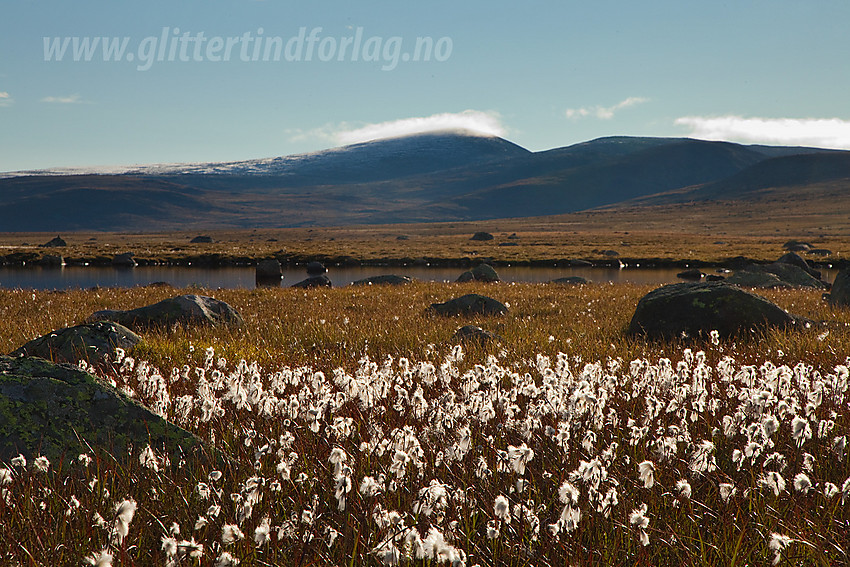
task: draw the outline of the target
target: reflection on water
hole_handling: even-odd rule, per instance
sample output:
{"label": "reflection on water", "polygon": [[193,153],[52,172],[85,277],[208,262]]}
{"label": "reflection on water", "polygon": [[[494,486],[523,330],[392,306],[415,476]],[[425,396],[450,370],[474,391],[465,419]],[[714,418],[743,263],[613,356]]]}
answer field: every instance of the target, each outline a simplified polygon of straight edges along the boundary
{"label": "reflection on water", "polygon": [[[60,268],[32,268],[0,267],[0,288],[61,289],[100,287],[133,287],[158,282],[166,282],[178,288],[193,286],[208,288],[252,288],[256,286],[254,268],[142,267],[132,269],[69,266]],[[674,268],[631,268],[617,269],[613,268],[563,267],[554,268],[538,267],[498,267],[497,272],[504,282],[547,282],[561,277],[580,276],[594,282],[627,282],[641,284],[658,284],[678,282],[676,275],[682,269]],[[335,286],[343,286],[367,277],[386,274],[404,275],[423,281],[455,281],[463,270],[459,268],[404,267],[330,267],[327,274]],[[306,272],[301,267],[284,269],[284,278],[280,286],[287,287],[306,278]],[[831,282],[835,275],[834,270],[824,270],[824,279]],[[713,269],[705,269],[710,274]]]}

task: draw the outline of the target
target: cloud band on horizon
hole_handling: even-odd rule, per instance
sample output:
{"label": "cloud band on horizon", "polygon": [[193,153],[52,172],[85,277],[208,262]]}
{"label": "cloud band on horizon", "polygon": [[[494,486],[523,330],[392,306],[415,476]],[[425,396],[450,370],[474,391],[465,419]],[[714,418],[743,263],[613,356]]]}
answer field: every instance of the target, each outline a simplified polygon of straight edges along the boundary
{"label": "cloud band on horizon", "polygon": [[799,146],[799,145],[838,149],[850,149],[850,121],[833,118],[828,119],[812,118],[747,118],[735,115],[713,117],[687,116],[675,120],[676,125],[690,128],[690,136],[701,139],[747,143],[773,144]]}
{"label": "cloud band on horizon", "polygon": [[622,109],[648,102],[649,98],[639,97],[628,97],[620,102],[611,106],[605,107],[598,105],[592,107],[568,108],[565,112],[566,117],[570,119],[576,119],[591,116],[593,116],[599,119],[608,120],[613,118],[616,112]]}

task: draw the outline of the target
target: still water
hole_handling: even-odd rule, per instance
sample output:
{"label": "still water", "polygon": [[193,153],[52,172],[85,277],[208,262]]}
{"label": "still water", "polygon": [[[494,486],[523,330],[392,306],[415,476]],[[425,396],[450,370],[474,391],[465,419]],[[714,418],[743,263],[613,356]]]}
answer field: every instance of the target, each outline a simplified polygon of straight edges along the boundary
{"label": "still water", "polygon": [[[60,268],[29,267],[25,268],[0,267],[0,287],[43,290],[100,287],[126,287],[141,286],[157,282],[166,282],[178,288],[197,286],[205,288],[256,288],[254,268],[144,267],[125,269],[109,267],[92,267],[68,266]],[[642,284],[661,284],[682,281],[676,278],[679,268],[650,269],[638,268],[592,268],[498,267],[497,271],[503,282],[547,282],[561,277],[580,276],[594,282],[626,282]],[[405,267],[387,267],[362,266],[358,267],[330,267],[327,275],[335,286],[343,286],[367,277],[388,274],[404,275],[423,281],[453,282],[464,270],[459,268]],[[301,267],[285,269],[281,287],[287,287],[306,278],[306,274]],[[830,282],[834,276],[831,270],[826,270],[823,278]],[[713,269],[705,269],[705,273],[712,273]]]}

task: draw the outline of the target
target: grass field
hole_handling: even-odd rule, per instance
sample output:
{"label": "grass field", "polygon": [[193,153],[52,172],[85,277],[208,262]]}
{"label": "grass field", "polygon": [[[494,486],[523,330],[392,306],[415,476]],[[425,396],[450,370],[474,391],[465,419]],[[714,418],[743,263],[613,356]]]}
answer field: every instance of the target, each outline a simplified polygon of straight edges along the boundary
{"label": "grass field", "polygon": [[[91,452],[92,461],[10,463],[0,469],[0,523],[8,535],[0,543],[0,562],[12,565],[81,564],[84,557],[103,565],[366,565],[384,564],[521,565],[846,565],[850,536],[850,464],[846,450],[850,311],[828,307],[817,292],[791,290],[762,293],[793,313],[825,322],[811,330],[769,332],[728,341],[657,342],[623,335],[637,301],[650,287],[625,285],[416,284],[401,288],[202,290],[238,308],[247,322],[242,330],[176,329],[144,333],[145,343],[109,375],[115,384],[232,457],[223,463],[196,457],[184,463],[141,447],[119,460]],[[174,290],[141,288],[59,292],[0,290],[0,348],[4,352],[53,329],[78,322],[97,309],[137,307],[174,294]],[[510,314],[499,318],[440,318],[425,311],[430,303],[475,291],[510,304]],[[456,328],[472,322],[503,337],[497,344],[459,346],[451,339]]]}

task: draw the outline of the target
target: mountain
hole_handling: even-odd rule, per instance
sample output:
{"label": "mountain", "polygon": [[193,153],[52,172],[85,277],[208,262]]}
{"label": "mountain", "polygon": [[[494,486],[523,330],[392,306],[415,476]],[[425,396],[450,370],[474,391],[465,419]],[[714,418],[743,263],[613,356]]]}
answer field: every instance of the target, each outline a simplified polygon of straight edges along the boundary
{"label": "mountain", "polygon": [[374,141],[300,155],[222,163],[154,165],[112,168],[105,174],[63,170],[24,172],[0,179],[0,231],[153,230],[363,224],[465,220],[550,215],[625,204],[629,206],[703,200],[746,199],[765,188],[782,184],[830,183],[832,193],[841,179],[850,179],[850,152],[788,147],[755,146],[677,138],[609,137],[534,153],[502,138],[463,131],[443,131]]}

